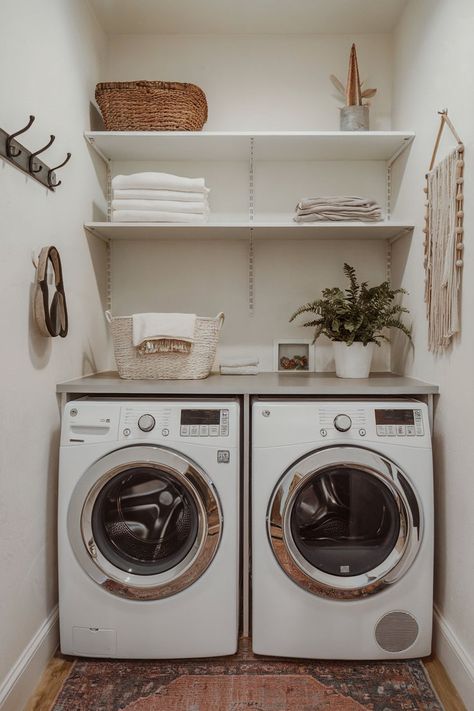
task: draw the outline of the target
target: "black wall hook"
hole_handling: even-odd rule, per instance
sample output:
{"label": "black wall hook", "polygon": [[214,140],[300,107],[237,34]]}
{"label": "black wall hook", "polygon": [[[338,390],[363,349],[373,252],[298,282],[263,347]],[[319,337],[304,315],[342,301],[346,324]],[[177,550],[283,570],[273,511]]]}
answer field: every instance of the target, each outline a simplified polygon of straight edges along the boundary
{"label": "black wall hook", "polygon": [[44,146],[30,155],[29,160],[29,172],[33,174],[35,173],[39,173],[43,168],[42,164],[38,163],[35,159],[38,155],[48,149],[52,145],[55,140],[55,136],[50,134],[50,139],[48,143]]}
{"label": "black wall hook", "polygon": [[55,171],[61,168],[67,164],[71,157],[71,153],[68,152],[65,160],[60,164],[53,168],[48,171],[48,183],[50,188],[53,189],[61,185],[62,180],[56,183],[52,182],[55,180]]}
{"label": "black wall hook", "polygon": [[30,115],[28,123],[25,127],[11,134],[0,127],[0,157],[6,160],[12,165],[47,188],[52,191],[61,184],[61,181],[56,182],[56,178],[55,171],[64,166],[71,159],[71,153],[68,152],[65,160],[55,168],[51,168],[38,157],[51,146],[55,140],[55,136],[51,134],[48,143],[36,151],[31,151],[19,142],[16,137],[27,131],[35,120],[35,115]]}
{"label": "black wall hook", "polygon": [[8,136],[6,142],[6,148],[8,157],[18,157],[22,153],[22,149],[17,149],[12,146],[12,140],[29,129],[35,120],[35,115],[30,115],[28,123],[25,127]]}

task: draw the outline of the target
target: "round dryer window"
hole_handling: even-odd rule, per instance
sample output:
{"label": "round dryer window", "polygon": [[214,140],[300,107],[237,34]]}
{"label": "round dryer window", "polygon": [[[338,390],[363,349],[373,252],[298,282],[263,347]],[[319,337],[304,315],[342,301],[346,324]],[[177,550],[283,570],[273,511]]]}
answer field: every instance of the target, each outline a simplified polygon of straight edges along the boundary
{"label": "round dryer window", "polygon": [[272,495],[268,513],[268,529],[271,546],[280,566],[294,582],[310,592],[334,599],[352,599],[377,592],[400,578],[412,563],[421,544],[422,526],[421,510],[415,490],[409,483],[408,479],[393,462],[373,451],[352,446],[335,446],[313,452],[295,463],[283,476]]}
{"label": "round dryer window", "polygon": [[129,599],[156,600],[175,594],[188,587],[200,577],[209,566],[218,548],[222,530],[222,514],[217,494],[209,478],[195,463],[178,453],[158,447],[148,446],[135,446],[118,450],[99,460],[82,477],[73,493],[68,513],[68,533],[77,559],[88,575],[110,592]]}

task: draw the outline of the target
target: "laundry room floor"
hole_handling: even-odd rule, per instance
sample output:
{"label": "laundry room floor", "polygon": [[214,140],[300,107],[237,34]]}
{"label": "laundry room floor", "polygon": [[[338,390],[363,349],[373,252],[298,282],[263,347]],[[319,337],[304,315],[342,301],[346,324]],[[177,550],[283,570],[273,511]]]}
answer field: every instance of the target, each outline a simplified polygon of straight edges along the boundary
{"label": "laundry room floor", "polygon": [[[152,711],[242,711],[247,708],[256,711],[310,711],[320,709],[331,711],[371,711],[382,708],[409,711],[466,711],[440,663],[436,660],[427,660],[424,666],[419,660],[384,662],[332,662],[254,657],[245,639],[234,657],[199,660],[153,661],[72,659],[57,655],[51,662],[25,711]],[[439,703],[436,693],[444,704]]]}

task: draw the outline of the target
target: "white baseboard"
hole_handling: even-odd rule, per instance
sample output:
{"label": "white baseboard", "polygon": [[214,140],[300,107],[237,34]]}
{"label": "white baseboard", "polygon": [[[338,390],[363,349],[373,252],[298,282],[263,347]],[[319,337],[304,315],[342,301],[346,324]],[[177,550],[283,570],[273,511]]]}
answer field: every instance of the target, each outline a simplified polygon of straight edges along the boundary
{"label": "white baseboard", "polygon": [[474,662],[465,650],[447,621],[441,614],[438,608],[435,605],[434,614],[434,651],[437,657],[441,662],[463,701],[468,711],[474,711]]}
{"label": "white baseboard", "polygon": [[57,648],[59,635],[58,626],[58,607],[56,606],[47,617],[16,662],[3,682],[0,687],[0,711],[21,711],[25,706],[33,692],[45,667]]}

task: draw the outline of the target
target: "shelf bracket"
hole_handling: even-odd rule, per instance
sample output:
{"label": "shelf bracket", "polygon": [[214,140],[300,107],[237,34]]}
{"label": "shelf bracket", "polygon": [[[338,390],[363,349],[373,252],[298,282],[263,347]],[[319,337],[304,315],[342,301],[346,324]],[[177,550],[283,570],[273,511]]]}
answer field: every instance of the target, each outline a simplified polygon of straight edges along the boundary
{"label": "shelf bracket", "polygon": [[387,161],[386,164],[386,220],[390,222],[392,209],[392,167],[396,161],[411,145],[414,139],[414,135],[404,139],[402,143]]}
{"label": "shelf bracket", "polygon": [[392,254],[392,245],[390,241],[391,240],[386,240],[386,281],[391,282]]}
{"label": "shelf bracket", "polygon": [[108,166],[110,163],[110,158],[107,157],[97,145],[94,137],[90,136],[85,133],[84,136],[86,140],[94,150],[101,158]]}
{"label": "shelf bracket", "polygon": [[109,238],[106,243],[106,309],[112,313],[112,242]]}
{"label": "shelf bracket", "polygon": [[249,231],[248,268],[248,305],[250,317],[254,315],[254,254],[253,233],[253,229],[255,202],[254,171],[254,137],[250,137],[249,152],[249,222],[250,226]]}

